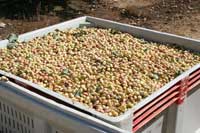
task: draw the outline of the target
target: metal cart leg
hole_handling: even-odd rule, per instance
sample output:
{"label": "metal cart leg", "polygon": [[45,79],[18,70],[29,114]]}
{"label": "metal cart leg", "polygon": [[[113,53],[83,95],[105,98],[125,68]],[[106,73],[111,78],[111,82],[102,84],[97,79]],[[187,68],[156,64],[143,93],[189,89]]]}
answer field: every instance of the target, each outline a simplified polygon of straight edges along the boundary
{"label": "metal cart leg", "polygon": [[183,103],[178,105],[177,107],[176,122],[175,133],[183,133],[183,126],[184,112],[184,108],[187,101],[185,100]]}

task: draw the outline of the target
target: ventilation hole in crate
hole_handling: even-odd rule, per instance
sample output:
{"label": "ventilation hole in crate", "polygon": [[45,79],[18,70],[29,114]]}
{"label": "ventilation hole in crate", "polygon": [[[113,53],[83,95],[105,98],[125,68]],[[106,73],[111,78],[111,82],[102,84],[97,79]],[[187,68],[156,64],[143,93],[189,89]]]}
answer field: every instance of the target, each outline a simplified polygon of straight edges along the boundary
{"label": "ventilation hole in crate", "polygon": [[5,113],[6,112],[6,108],[4,103],[3,105],[3,109]]}
{"label": "ventilation hole in crate", "polygon": [[7,119],[6,118],[8,117],[4,116],[4,123],[7,124]]}
{"label": "ventilation hole in crate", "polygon": [[27,133],[27,129],[28,128],[24,127],[24,132]]}
{"label": "ventilation hole in crate", "polygon": [[18,121],[17,124],[17,129],[20,130]]}
{"label": "ventilation hole in crate", "polygon": [[7,111],[8,115],[10,114],[10,110],[8,105],[7,107]]}
{"label": "ventilation hole in crate", "polygon": [[23,116],[23,122],[26,123],[26,119],[24,113]]}
{"label": "ventilation hole in crate", "polygon": [[30,120],[28,116],[27,118],[27,123],[29,127],[30,125]]}
{"label": "ventilation hole in crate", "polygon": [[11,114],[13,118],[14,116],[14,112],[12,107],[11,109]]}
{"label": "ventilation hole in crate", "polygon": [[32,118],[32,128],[34,128],[34,123]]}
{"label": "ventilation hole in crate", "polygon": [[6,127],[5,129],[5,133],[8,133],[8,129]]}
{"label": "ventilation hole in crate", "polygon": [[3,124],[3,114],[1,114],[1,121]]}
{"label": "ventilation hole in crate", "polygon": [[0,110],[2,110],[2,103],[0,101]]}
{"label": "ventilation hole in crate", "polygon": [[15,120],[13,120],[13,127],[15,130]]}
{"label": "ventilation hole in crate", "polygon": [[16,110],[15,111],[15,118],[18,119],[18,114]]}
{"label": "ventilation hole in crate", "polygon": [[12,119],[8,118],[8,123],[10,127],[11,125],[11,120]]}
{"label": "ventilation hole in crate", "polygon": [[14,106],[11,105],[13,104],[10,104],[0,99],[0,133],[33,133],[35,127],[33,118],[25,112]]}
{"label": "ventilation hole in crate", "polygon": [[21,127],[21,132],[24,133],[23,126],[22,124]]}
{"label": "ventilation hole in crate", "polygon": [[28,133],[26,132],[25,131],[25,127],[23,127],[22,131],[24,132],[22,133]]}
{"label": "ventilation hole in crate", "polygon": [[21,111],[20,113],[19,111],[19,118],[21,122],[22,120]]}

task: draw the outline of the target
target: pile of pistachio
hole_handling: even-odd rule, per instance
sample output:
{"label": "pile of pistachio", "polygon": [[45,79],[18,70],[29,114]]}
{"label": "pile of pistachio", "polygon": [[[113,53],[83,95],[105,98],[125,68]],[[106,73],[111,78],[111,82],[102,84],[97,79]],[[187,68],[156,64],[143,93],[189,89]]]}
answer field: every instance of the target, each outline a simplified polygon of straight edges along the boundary
{"label": "pile of pistachio", "polygon": [[186,70],[199,63],[200,63],[200,58],[199,53],[195,53],[173,45],[164,45],[139,39],[127,33],[122,33],[112,29],[88,28],[78,28],[76,29],[70,29],[66,31],[61,31],[57,30],[42,37],[39,37],[27,42],[18,42],[8,48],[0,49],[0,69],[36,83],[73,100],[84,104],[85,105],[98,111],[114,117],[120,115],[135,105],[143,99],[147,97]]}

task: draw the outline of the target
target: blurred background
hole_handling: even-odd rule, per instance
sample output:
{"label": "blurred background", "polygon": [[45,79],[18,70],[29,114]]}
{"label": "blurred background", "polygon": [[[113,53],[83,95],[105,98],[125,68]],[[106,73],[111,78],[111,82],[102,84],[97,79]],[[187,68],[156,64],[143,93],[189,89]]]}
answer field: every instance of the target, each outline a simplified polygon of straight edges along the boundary
{"label": "blurred background", "polygon": [[9,34],[14,33],[19,34],[23,33],[54,24],[74,18],[81,16],[88,15],[108,19],[133,25],[140,26],[161,31],[177,34],[183,36],[191,37],[196,39],[200,39],[200,0],[0,0],[0,39],[5,39]]}

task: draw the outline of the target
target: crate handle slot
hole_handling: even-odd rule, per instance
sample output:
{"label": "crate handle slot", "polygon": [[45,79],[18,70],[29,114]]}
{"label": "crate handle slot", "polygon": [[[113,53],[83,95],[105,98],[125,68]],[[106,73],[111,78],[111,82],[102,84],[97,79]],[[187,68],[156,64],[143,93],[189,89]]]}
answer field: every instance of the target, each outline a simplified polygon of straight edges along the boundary
{"label": "crate handle slot", "polygon": [[157,98],[150,103],[146,105],[146,106],[134,113],[134,117],[137,118],[138,117],[150,108],[154,105],[157,104],[158,100],[159,101],[174,91],[179,88],[179,85],[176,85],[174,86],[170,89],[165,92]]}
{"label": "crate handle slot", "polygon": [[139,117],[133,121],[133,125],[137,125],[139,123],[143,120],[149,115],[153,112],[157,111],[155,110],[160,110],[161,107],[162,109],[164,105],[165,107],[165,103],[166,103],[170,100],[176,97],[179,93],[180,92],[176,91],[174,92],[168,96],[163,99],[160,100],[156,105],[152,107],[146,112]]}
{"label": "crate handle slot", "polygon": [[151,120],[163,111],[170,106],[175,103],[178,99],[179,98],[174,98],[170,100],[163,106],[158,110],[157,110],[150,115],[140,123],[134,127],[133,126],[132,132],[135,133],[137,131]]}

